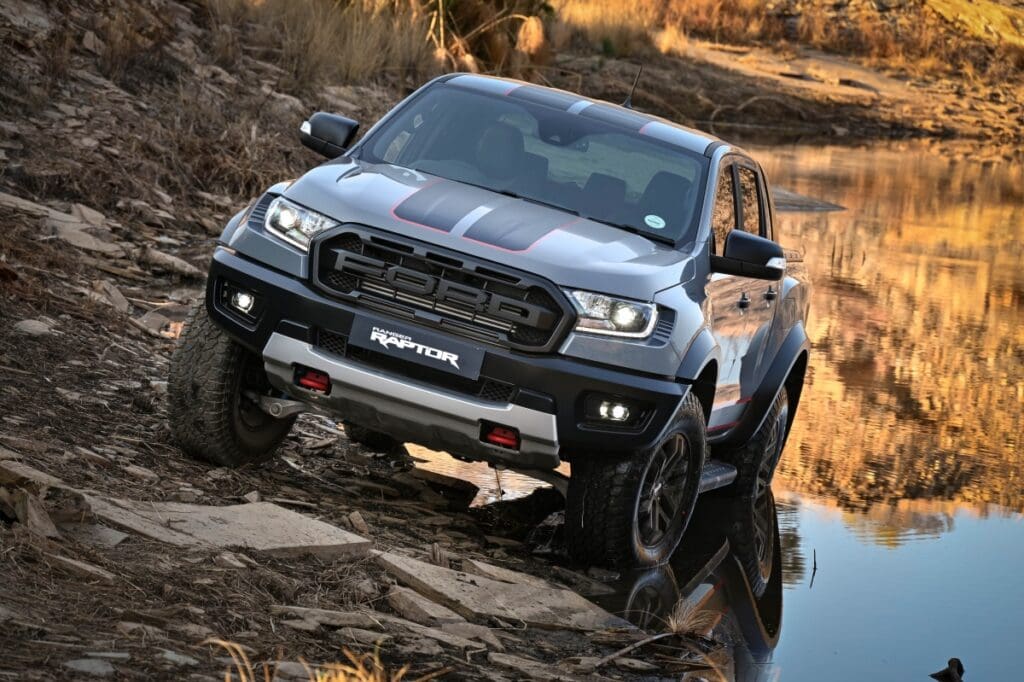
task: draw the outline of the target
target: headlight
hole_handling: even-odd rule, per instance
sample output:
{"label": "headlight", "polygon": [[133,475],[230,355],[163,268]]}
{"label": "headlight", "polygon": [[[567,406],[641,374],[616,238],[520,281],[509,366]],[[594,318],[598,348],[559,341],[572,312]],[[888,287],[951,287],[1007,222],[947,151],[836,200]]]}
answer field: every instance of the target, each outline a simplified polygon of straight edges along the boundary
{"label": "headlight", "polygon": [[265,228],[280,238],[304,251],[308,251],[308,245],[311,238],[321,231],[337,226],[339,223],[315,212],[298,206],[279,196],[271,202],[268,208],[265,221]]}
{"label": "headlight", "polygon": [[643,338],[649,336],[653,329],[657,318],[657,310],[655,305],[624,300],[601,294],[583,291],[571,291],[570,293],[579,315],[576,331],[633,338]]}

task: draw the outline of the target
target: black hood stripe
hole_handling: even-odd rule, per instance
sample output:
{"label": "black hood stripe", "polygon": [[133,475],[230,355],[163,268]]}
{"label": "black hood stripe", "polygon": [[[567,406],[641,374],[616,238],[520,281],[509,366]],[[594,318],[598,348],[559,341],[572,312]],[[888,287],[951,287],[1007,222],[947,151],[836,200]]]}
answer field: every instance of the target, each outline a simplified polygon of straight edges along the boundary
{"label": "black hood stripe", "polygon": [[557,229],[564,227],[579,219],[554,210],[520,201],[515,201],[497,207],[475,222],[464,234],[465,238],[509,251],[523,251],[528,249],[541,239]]}
{"label": "black hood stripe", "polygon": [[397,219],[449,233],[463,217],[489,200],[493,201],[495,195],[489,191],[451,181],[442,180],[428,185],[410,195],[394,208],[393,213]]}
{"label": "black hood stripe", "polygon": [[392,211],[393,216],[407,223],[447,233],[502,250],[517,252],[528,250],[540,240],[559,229],[581,220],[557,210],[497,195],[487,190],[448,180],[439,180],[430,183],[401,200]]}

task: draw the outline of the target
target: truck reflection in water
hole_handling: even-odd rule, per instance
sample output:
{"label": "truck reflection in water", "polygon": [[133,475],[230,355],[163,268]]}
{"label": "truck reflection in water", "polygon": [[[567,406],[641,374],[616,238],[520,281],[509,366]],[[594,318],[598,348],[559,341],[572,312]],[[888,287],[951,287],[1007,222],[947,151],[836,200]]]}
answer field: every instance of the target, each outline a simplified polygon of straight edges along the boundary
{"label": "truck reflection in water", "polygon": [[772,551],[761,555],[768,560],[766,585],[760,597],[755,596],[743,567],[757,562],[759,557],[742,555],[754,549],[729,545],[727,525],[745,517],[732,508],[736,503],[726,499],[702,500],[680,548],[669,565],[625,575],[616,583],[614,594],[592,599],[601,606],[624,617],[645,631],[656,633],[671,629],[685,635],[663,639],[630,654],[658,665],[660,673],[679,674],[683,680],[725,680],[739,682],[762,682],[779,679],[779,670],[772,662],[772,655],[780,636],[782,612],[783,578],[783,557],[774,502],[758,507],[763,519],[752,518],[771,530]]}

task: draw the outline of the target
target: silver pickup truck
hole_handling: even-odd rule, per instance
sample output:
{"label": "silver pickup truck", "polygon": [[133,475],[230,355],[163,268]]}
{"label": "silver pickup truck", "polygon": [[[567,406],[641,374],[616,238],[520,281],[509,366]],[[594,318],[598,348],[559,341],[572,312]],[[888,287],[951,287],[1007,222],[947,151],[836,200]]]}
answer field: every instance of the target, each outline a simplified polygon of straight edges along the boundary
{"label": "silver pickup truck", "polygon": [[663,564],[680,542],[698,495],[715,489],[748,500],[751,511],[764,500],[800,398],[809,347],[805,327],[809,293],[798,263],[776,241],[772,200],[760,165],[740,149],[713,137],[637,111],[524,82],[457,73],[433,80],[396,106],[353,145],[359,124],[341,116],[318,112],[301,126],[301,141],[330,159],[296,180],[273,186],[228,222],[213,256],[205,304],[195,310],[172,361],[169,384],[172,433],[188,454],[222,465],[239,465],[271,458],[300,411],[315,410],[337,415],[353,440],[375,446],[411,441],[465,459],[534,472],[539,477],[568,461],[566,532],[569,553],[582,563],[615,566]]}

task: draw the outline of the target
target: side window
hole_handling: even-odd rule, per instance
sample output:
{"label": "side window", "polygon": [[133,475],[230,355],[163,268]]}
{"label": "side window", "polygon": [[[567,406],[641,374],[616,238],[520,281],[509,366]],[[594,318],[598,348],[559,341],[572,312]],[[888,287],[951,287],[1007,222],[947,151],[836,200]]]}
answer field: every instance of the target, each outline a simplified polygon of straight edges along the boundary
{"label": "side window", "polygon": [[748,167],[738,167],[742,202],[742,229],[746,232],[757,235],[762,235],[761,202],[759,185],[756,172]]}
{"label": "side window", "polygon": [[732,166],[727,166],[722,168],[719,179],[712,216],[712,227],[714,239],[714,252],[720,254],[724,248],[725,240],[729,232],[737,227],[737,219],[735,209],[735,191],[732,170]]}

